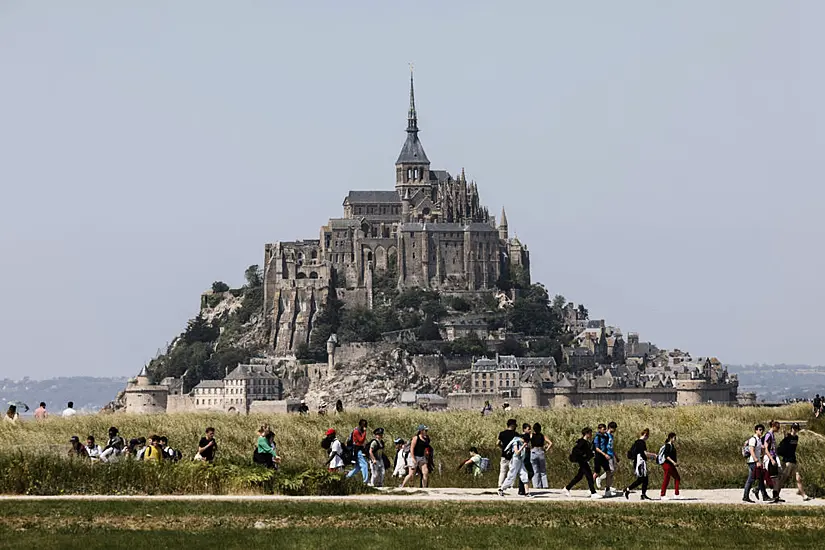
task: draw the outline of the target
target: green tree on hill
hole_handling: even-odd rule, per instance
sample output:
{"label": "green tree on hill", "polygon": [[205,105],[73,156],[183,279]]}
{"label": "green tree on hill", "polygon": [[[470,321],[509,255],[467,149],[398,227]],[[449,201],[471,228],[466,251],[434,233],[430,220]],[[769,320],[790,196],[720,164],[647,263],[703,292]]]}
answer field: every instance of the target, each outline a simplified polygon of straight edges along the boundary
{"label": "green tree on hill", "polygon": [[216,293],[225,292],[229,290],[231,290],[230,289],[229,285],[228,285],[222,281],[216,281],[212,283],[212,288],[211,286],[212,291]]}

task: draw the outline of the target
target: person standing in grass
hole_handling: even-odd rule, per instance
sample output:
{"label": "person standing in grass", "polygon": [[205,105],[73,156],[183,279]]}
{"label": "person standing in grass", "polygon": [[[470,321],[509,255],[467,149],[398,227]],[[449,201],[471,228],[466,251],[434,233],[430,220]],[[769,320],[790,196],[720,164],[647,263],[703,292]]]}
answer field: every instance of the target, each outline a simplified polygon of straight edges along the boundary
{"label": "person standing in grass", "polygon": [[782,469],[782,473],[775,488],[776,497],[779,498],[779,493],[789,479],[794,478],[797,484],[798,494],[802,496],[805,501],[812,499],[805,494],[801,476],[798,470],[797,463],[797,451],[800,427],[799,423],[793,423],[790,428],[790,433],[783,438],[778,447],[777,452],[784,462]]}
{"label": "person standing in grass", "polygon": [[212,427],[206,427],[205,434],[200,440],[198,444],[198,452],[195,457],[195,459],[211,463],[214,461],[218,446],[215,437],[215,429]]}
{"label": "person standing in grass", "polygon": [[505,449],[516,435],[517,420],[512,418],[507,420],[506,429],[499,433],[497,441],[497,445],[501,450],[500,467],[498,483],[498,486],[502,486],[508,475],[510,462],[512,455],[507,451]]}
{"label": "person standing in grass", "polygon": [[748,455],[746,461],[748,466],[749,472],[744,491],[743,502],[751,503],[755,502],[750,497],[750,489],[756,479],[759,493],[761,493],[763,500],[768,501],[768,496],[765,488],[763,476],[761,471],[762,451],[763,453],[762,437],[765,427],[761,424],[757,424],[754,429],[754,434],[747,442]]}
{"label": "person standing in grass", "polygon": [[274,442],[274,433],[267,428],[260,431],[256,443],[256,448],[253,454],[253,462],[269,468],[275,469],[280,461],[280,457],[278,456]]}
{"label": "person standing in grass", "polygon": [[7,422],[15,424],[19,422],[19,415],[17,412],[17,407],[14,405],[9,405],[6,414],[3,419],[6,423]]}
{"label": "person standing in grass", "polygon": [[675,445],[676,441],[676,433],[670,432],[667,436],[663,451],[664,462],[662,464],[664,475],[663,481],[660,493],[661,500],[667,500],[666,492],[671,478],[674,480],[674,495],[677,500],[680,496],[680,476],[677,468],[678,464],[677,459],[677,453]]}
{"label": "person standing in grass", "polygon": [[571,495],[570,491],[577,483],[583,479],[587,482],[590,493],[590,498],[595,499],[603,498],[595,490],[593,474],[589,464],[594,455],[591,442],[593,434],[592,428],[586,427],[581,430],[581,437],[576,442],[570,454],[569,458],[570,462],[577,464],[578,470],[576,474],[568,484],[564,487],[563,492],[565,496],[570,497]]}
{"label": "person standing in grass", "polygon": [[370,442],[367,449],[368,457],[370,462],[371,476],[371,485],[374,487],[382,487],[385,475],[388,460],[384,453],[384,429],[380,427],[375,429],[373,433],[374,437]]}
{"label": "person standing in grass", "polygon": [[62,411],[62,417],[65,418],[71,417],[76,415],[78,413],[77,412],[74,408],[74,404],[71,400],[67,404],[67,408]]}
{"label": "person standing in grass", "polygon": [[534,423],[530,441],[530,462],[532,463],[533,477],[533,488],[548,488],[546,468],[546,453],[551,450],[553,443],[542,431],[542,427],[540,423]]}
{"label": "person standing in grass", "polygon": [[35,420],[45,420],[48,416],[46,409],[46,402],[40,402],[39,406],[34,412],[34,416]]}
{"label": "person standing in grass", "polygon": [[647,492],[649,481],[647,463],[647,458],[656,458],[656,454],[648,452],[646,444],[650,431],[646,427],[640,434],[639,438],[634,443],[628,453],[628,458],[634,459],[634,472],[636,476],[636,480],[624,490],[625,499],[629,499],[630,492],[637,487],[641,486],[641,500],[654,500],[647,496]]}
{"label": "person standing in grass", "polygon": [[361,473],[363,482],[366,484],[369,480],[369,473],[368,464],[366,456],[366,450],[367,436],[366,431],[368,424],[367,419],[360,419],[357,427],[351,432],[350,441],[351,447],[356,460],[356,466],[347,474],[346,478],[354,477],[356,474]]}
{"label": "person standing in grass", "polygon": [[520,496],[530,497],[534,496],[529,491],[529,477],[524,464],[531,434],[524,433],[519,436],[514,437],[505,449],[510,451],[512,457],[508,469],[508,474],[502,485],[499,485],[498,494],[503,497],[506,489],[512,487],[517,476],[519,478],[524,488],[524,492],[519,491]]}

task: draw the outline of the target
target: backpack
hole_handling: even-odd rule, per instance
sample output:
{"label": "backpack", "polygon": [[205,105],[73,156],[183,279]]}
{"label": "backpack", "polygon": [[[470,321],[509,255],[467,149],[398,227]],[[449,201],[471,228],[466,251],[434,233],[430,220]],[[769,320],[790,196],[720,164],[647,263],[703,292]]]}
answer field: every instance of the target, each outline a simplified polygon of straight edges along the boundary
{"label": "backpack", "polygon": [[597,449],[602,450],[604,445],[603,440],[607,437],[598,432],[593,438],[592,447],[594,455]]}
{"label": "backpack", "polygon": [[485,458],[483,456],[480,460],[478,465],[481,472],[486,472],[490,470],[490,462],[489,458]]}
{"label": "backpack", "polygon": [[741,451],[743,458],[750,458],[751,455],[750,450],[750,442],[752,439],[756,439],[757,447],[761,442],[761,440],[755,436],[750,436],[744,443]]}
{"label": "backpack", "polygon": [[657,463],[660,465],[664,465],[666,461],[665,451],[666,445],[666,444],[661,446],[658,452],[657,457]]}
{"label": "backpack", "polygon": [[627,458],[631,460],[634,460],[636,456],[636,442],[634,442],[630,448],[627,453]]}
{"label": "backpack", "polygon": [[329,437],[324,437],[321,441],[320,445],[322,449],[329,451],[331,446],[332,439],[328,438]]}

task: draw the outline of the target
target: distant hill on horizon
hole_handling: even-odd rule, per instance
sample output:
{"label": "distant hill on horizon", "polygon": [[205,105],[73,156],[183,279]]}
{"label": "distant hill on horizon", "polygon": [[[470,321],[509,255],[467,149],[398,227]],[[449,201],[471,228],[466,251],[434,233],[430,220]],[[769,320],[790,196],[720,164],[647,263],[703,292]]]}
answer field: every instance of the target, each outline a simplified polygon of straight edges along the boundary
{"label": "distant hill on horizon", "polygon": [[5,379],[0,380],[0,398],[4,412],[9,401],[21,401],[27,404],[31,410],[23,415],[30,414],[43,400],[47,405],[47,411],[53,414],[58,413],[64,409],[68,401],[73,401],[75,409],[81,412],[97,412],[113,399],[115,395],[125,387],[128,377],[98,377],[81,376],[77,377],[61,377],[42,380],[34,380],[27,377],[19,380]]}
{"label": "distant hill on horizon", "polygon": [[751,365],[727,365],[729,372],[738,374],[740,385],[739,392],[756,392],[758,401],[773,402],[780,402],[787,399],[811,399],[817,392],[821,395],[825,394],[825,366],[795,365],[780,364],[778,365],[755,364]]}

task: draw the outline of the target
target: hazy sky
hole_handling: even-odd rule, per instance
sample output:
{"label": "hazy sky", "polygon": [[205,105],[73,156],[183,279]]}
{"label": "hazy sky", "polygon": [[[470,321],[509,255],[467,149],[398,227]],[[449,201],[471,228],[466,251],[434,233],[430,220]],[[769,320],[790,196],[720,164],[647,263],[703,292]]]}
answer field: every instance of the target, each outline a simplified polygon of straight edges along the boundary
{"label": "hazy sky", "polygon": [[530,246],[534,280],[589,308],[592,315],[663,346],[719,356],[724,362],[823,362],[821,316],[825,306],[823,245],[823,70],[825,3],[784,1],[602,2],[206,2],[32,2],[6,0],[0,3],[0,174],[3,200],[0,221],[0,377],[134,374],[198,312],[199,294],[218,278],[239,286],[246,266],[262,262],[264,242],[317,237],[320,224],[342,213],[341,202],[349,189],[393,189],[395,159],[405,138],[409,61],[415,63],[420,136],[434,169],[467,170],[492,213],[506,205],[511,231]]}

